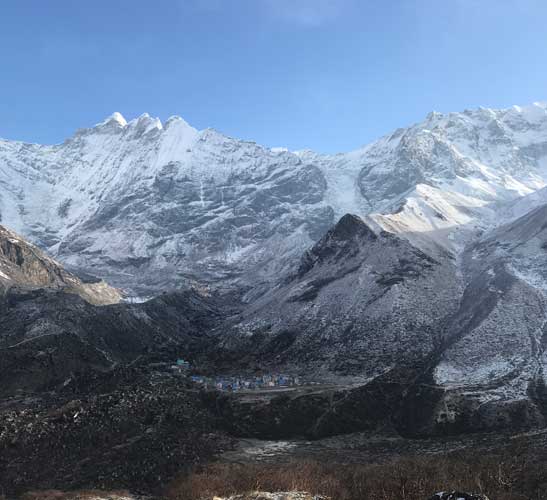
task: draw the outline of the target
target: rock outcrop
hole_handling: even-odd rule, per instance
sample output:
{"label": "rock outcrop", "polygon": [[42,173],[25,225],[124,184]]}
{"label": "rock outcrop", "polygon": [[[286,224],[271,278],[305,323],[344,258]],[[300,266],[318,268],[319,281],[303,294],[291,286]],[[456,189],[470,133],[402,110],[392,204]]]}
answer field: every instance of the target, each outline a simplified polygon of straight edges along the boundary
{"label": "rock outcrop", "polygon": [[85,282],[75,275],[67,271],[57,262],[49,257],[34,245],[26,241],[20,236],[0,225],[0,297],[7,294],[10,289],[28,290],[33,289],[54,289],[69,293],[78,295],[91,304],[100,305],[119,303],[122,297],[120,292],[103,281],[99,280]]}

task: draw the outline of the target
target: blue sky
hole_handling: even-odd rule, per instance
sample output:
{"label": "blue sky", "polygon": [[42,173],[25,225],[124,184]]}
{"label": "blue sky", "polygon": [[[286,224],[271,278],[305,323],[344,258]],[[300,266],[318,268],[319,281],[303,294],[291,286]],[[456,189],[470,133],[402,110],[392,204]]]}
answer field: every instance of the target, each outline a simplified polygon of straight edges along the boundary
{"label": "blue sky", "polygon": [[449,111],[481,106],[502,107],[547,99],[547,29],[547,2],[541,0],[95,0],[2,0],[0,7],[0,137],[45,143],[59,143],[80,127],[91,126],[117,110],[130,119],[147,112],[164,120],[172,115],[180,115],[197,128],[213,127],[227,134],[256,141],[265,145],[332,152],[351,150],[397,128],[422,119],[430,110]]}

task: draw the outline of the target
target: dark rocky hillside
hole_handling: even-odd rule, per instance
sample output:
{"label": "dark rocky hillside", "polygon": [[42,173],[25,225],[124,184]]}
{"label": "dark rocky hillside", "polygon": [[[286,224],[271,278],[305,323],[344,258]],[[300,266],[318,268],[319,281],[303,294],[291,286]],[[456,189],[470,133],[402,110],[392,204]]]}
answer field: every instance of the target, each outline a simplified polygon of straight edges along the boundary
{"label": "dark rocky hillside", "polygon": [[231,440],[218,430],[217,417],[207,408],[211,405],[183,379],[170,372],[150,371],[145,365],[137,363],[131,367],[121,366],[106,373],[79,373],[74,382],[55,392],[36,394],[32,397],[0,401],[0,489],[9,497],[31,490],[56,488],[70,490],[81,488],[113,489],[128,488],[135,492],[158,493],[169,480],[190,466],[210,460],[213,455],[230,446]]}
{"label": "dark rocky hillside", "polygon": [[208,334],[229,312],[229,305],[203,291],[188,290],[160,296],[145,303],[122,303],[98,306],[84,300],[86,285],[24,241],[5,231],[2,243],[2,265],[5,287],[0,300],[0,491],[10,496],[37,488],[113,488],[128,487],[135,491],[154,492],[181,470],[207,459],[230,444],[230,439],[224,436],[212,396],[200,392],[182,375],[170,368],[179,356],[196,363],[211,341]]}
{"label": "dark rocky hillside", "polygon": [[235,353],[233,363],[255,360],[258,365],[273,365],[280,369],[300,369],[301,373],[322,380],[333,376],[348,377],[364,382],[391,370],[401,363],[417,362],[435,350],[440,343],[445,319],[456,310],[461,287],[451,260],[438,261],[397,236],[383,231],[374,232],[361,218],[347,214],[309,250],[305,252],[296,270],[286,275],[281,284],[248,306],[238,318],[233,328],[218,337],[222,347]]}
{"label": "dark rocky hillside", "polygon": [[215,299],[190,291],[167,294],[142,304],[119,304],[99,307],[89,304],[75,294],[68,294],[55,290],[10,291],[5,298],[1,311],[0,356],[2,371],[0,375],[0,395],[7,396],[54,389],[61,385],[65,386],[76,383],[78,373],[89,371],[105,372],[121,364],[130,363],[141,357],[152,356],[161,361],[173,362],[179,357],[192,359],[204,351],[210,341],[207,334],[221,320],[221,311]]}

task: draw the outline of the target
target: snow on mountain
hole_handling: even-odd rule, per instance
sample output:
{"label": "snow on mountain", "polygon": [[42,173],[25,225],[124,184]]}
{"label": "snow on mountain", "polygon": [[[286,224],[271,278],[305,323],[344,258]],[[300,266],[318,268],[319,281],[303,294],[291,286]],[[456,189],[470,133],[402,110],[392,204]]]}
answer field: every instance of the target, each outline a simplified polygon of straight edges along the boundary
{"label": "snow on mountain", "polygon": [[234,359],[247,364],[248,356],[253,354],[260,358],[259,365],[266,365],[273,362],[287,370],[296,366],[309,376],[329,379],[333,373],[361,381],[375,378],[403,363],[416,363],[437,345],[444,317],[456,311],[462,286],[452,263],[433,259],[404,239],[383,231],[376,233],[359,217],[347,214],[310,249],[304,253],[295,271],[284,279],[280,286],[270,290],[247,308],[229,332],[223,331],[219,340],[227,350],[235,352]]}
{"label": "snow on mountain", "polygon": [[482,109],[447,114],[431,113],[423,122],[397,131],[355,151],[336,155],[320,155],[309,151],[291,152],[281,148],[265,148],[251,142],[233,139],[211,129],[198,131],[176,116],[164,123],[146,114],[127,122],[118,112],[92,128],[79,130],[63,144],[46,146],[0,140],[0,221],[31,239],[71,267],[103,275],[117,285],[148,293],[167,287],[180,287],[189,280],[241,280],[251,284],[271,281],[345,213],[363,215],[383,213],[371,218],[381,228],[404,233],[421,249],[457,253],[470,236],[497,223],[497,206],[543,188],[547,180],[547,105],[540,103],[503,110]]}
{"label": "snow on mountain", "polygon": [[246,365],[299,368],[320,377],[339,377],[366,384],[395,384],[408,379],[407,397],[435,396],[427,402],[431,427],[490,429],[520,419],[526,426],[547,421],[547,411],[541,399],[545,386],[547,301],[545,268],[547,181],[547,104],[539,103],[502,110],[481,109],[448,114],[432,113],[422,122],[397,131],[353,152],[330,155],[266,147],[226,136],[212,129],[198,131],[176,116],[162,123],[146,114],[127,122],[118,112],[91,128],[80,130],[61,145],[45,146],[0,140],[0,221],[44,248],[69,268],[93,273],[145,297],[166,288],[185,287],[194,279],[219,286],[238,284],[245,294],[241,312],[218,329],[220,349]]}

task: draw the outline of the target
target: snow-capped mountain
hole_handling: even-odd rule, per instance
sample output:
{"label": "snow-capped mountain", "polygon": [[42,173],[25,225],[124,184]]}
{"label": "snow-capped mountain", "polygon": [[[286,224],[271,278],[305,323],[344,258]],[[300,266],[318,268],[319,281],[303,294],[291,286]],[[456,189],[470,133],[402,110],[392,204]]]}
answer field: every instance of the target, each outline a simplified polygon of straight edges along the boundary
{"label": "snow-capped mountain", "polygon": [[27,235],[69,265],[109,277],[116,285],[155,284],[156,288],[183,285],[181,277],[217,276],[234,270],[243,258],[260,260],[266,256],[252,255],[263,241],[269,240],[269,251],[275,255],[274,244],[282,245],[287,237],[304,241],[296,246],[301,247],[311,243],[310,234],[318,237],[333,221],[333,216],[322,202],[325,186],[319,168],[303,163],[297,156],[287,153],[276,153],[252,143],[234,140],[212,130],[196,131],[179,118],[172,118],[164,124],[145,115],[128,123],[116,114],[94,128],[80,131],[62,145],[46,147],[5,142],[0,146],[2,222]]}
{"label": "snow-capped mountain", "polygon": [[[547,425],[547,296],[546,289],[547,205],[542,205],[517,220],[499,226],[472,240],[455,256],[446,250],[425,252],[413,245],[404,234],[398,235],[371,227],[358,217],[346,214],[316,245],[304,253],[295,269],[218,330],[218,340],[229,370],[255,366],[284,371],[296,371],[311,380],[355,384],[352,394],[358,399],[360,406],[385,408],[381,418],[387,418],[402,432],[425,435],[435,433],[535,427]],[[334,412],[343,415],[344,397]]]}
{"label": "snow-capped mountain", "polygon": [[152,294],[166,288],[187,286],[192,279],[212,285],[238,285],[245,301],[212,326],[206,355],[227,370],[255,366],[301,372],[322,379],[360,383],[360,392],[388,396],[387,414],[423,405],[412,431],[427,433],[466,428],[489,429],[520,422],[523,426],[547,423],[546,354],[547,291],[545,269],[547,198],[547,104],[498,110],[483,109],[445,114],[431,113],[423,122],[397,131],[353,152],[326,156],[307,151],[294,152],[230,138],[214,130],[197,131],[178,117],[163,123],[146,115],[129,122],[116,113],[93,128],[80,130],[63,144],[48,147],[0,140],[0,211],[2,223],[26,236],[71,268],[103,277],[136,293]]}
{"label": "snow-capped mountain", "polygon": [[398,131],[356,151],[331,156],[266,148],[247,141],[233,139],[211,129],[197,131],[180,118],[172,117],[164,123],[145,114],[128,123],[118,112],[93,128],[80,130],[61,145],[45,146],[0,140],[0,222],[26,236],[69,266],[108,278],[114,285],[153,292],[163,288],[183,286],[188,279],[242,281],[254,285],[276,278],[345,213],[369,215],[371,225],[402,234],[423,250],[459,252],[469,237],[499,221],[498,204],[526,196],[547,184],[547,104],[537,103],[530,106],[498,110],[483,109],[445,114],[431,113],[423,122]]}

